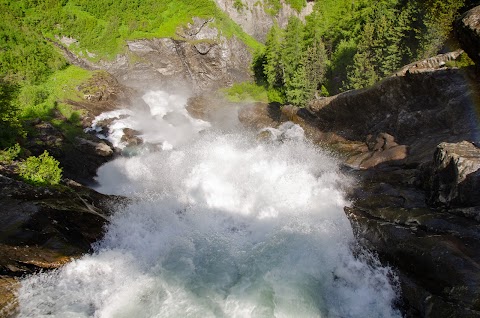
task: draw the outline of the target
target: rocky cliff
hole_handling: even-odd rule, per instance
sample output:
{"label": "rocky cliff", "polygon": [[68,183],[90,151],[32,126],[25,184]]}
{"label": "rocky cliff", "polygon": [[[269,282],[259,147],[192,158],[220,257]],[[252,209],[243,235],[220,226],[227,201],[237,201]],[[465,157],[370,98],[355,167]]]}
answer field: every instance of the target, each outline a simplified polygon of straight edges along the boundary
{"label": "rocky cliff", "polygon": [[127,53],[117,56],[114,61],[102,61],[98,63],[91,62],[72,53],[66,44],[57,43],[63,50],[67,59],[72,63],[85,68],[105,70],[114,76],[122,84],[141,91],[161,87],[165,90],[182,91],[189,93],[212,90],[227,86],[233,83],[251,79],[250,67],[251,55],[251,48],[234,36],[230,37],[224,36],[213,24],[215,20],[209,20],[193,18],[193,22],[187,26],[178,30],[175,38],[157,38],[131,41],[127,41]]}
{"label": "rocky cliff", "polygon": [[275,22],[282,28],[286,27],[289,16],[296,16],[303,20],[306,16],[312,12],[314,2],[307,2],[307,5],[299,12],[292,8],[282,0],[278,12],[271,12],[273,11],[269,6],[268,1],[248,0],[216,0],[217,5],[234,21],[242,27],[244,31],[259,41],[265,43],[266,35]]}

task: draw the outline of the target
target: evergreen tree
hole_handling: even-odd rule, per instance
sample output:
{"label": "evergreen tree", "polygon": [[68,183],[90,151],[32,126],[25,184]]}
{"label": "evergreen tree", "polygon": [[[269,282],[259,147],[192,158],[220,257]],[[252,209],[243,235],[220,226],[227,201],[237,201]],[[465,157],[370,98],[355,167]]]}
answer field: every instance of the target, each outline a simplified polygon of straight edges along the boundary
{"label": "evergreen tree", "polygon": [[300,93],[299,91],[307,89],[305,64],[304,39],[304,27],[301,21],[293,15],[289,20],[288,24],[286,28],[281,57],[281,62],[283,69],[283,77],[285,85],[285,94],[288,102],[300,107],[305,100],[305,93]]}
{"label": "evergreen tree", "polygon": [[16,142],[19,137],[24,137],[25,134],[18,118],[18,109],[14,102],[16,97],[17,90],[17,86],[0,79],[0,150],[4,148],[12,146]]}
{"label": "evergreen tree", "polygon": [[364,28],[363,36],[358,46],[358,50],[354,57],[353,65],[348,75],[348,88],[353,89],[357,89],[373,85],[379,78],[375,69],[375,61],[374,40],[374,35],[375,29],[373,25],[369,23],[367,23]]}
{"label": "evergreen tree", "polygon": [[283,71],[280,57],[282,49],[281,47],[282,39],[282,31],[275,22],[270,30],[267,35],[265,47],[265,57],[264,72],[268,85],[273,88],[283,86]]}

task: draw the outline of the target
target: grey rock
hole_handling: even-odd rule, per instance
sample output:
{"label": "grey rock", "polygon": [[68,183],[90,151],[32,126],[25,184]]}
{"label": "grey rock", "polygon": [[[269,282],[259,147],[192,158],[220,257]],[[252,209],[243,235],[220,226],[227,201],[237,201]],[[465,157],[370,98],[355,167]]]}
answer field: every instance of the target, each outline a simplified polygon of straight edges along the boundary
{"label": "grey rock", "polygon": [[432,175],[429,179],[430,184],[429,187],[430,191],[429,202],[434,205],[457,206],[475,206],[480,205],[480,149],[471,143],[466,141],[456,143],[443,143],[439,144],[435,152],[433,163]]}
{"label": "grey rock", "polygon": [[242,81],[250,79],[250,67],[251,53],[248,47],[241,41],[235,37],[227,38],[221,34],[213,25],[213,20],[194,18],[193,23],[181,30],[178,30],[176,39],[164,38],[145,40],[128,41],[127,46],[129,51],[128,55],[135,56],[135,59],[118,56],[114,62],[102,62],[101,67],[116,76],[120,82],[142,91],[160,86],[166,89],[187,93],[192,90],[196,92],[207,91]]}
{"label": "grey rock", "polygon": [[261,42],[265,42],[266,35],[275,22],[282,28],[286,27],[289,17],[296,16],[303,20],[306,16],[312,12],[314,2],[307,2],[307,5],[299,13],[283,0],[280,1],[281,5],[279,12],[275,15],[268,14],[268,1],[264,0],[241,0],[243,7],[239,9],[235,7],[236,1],[232,0],[216,0],[217,5],[234,21],[241,26],[245,32]]}

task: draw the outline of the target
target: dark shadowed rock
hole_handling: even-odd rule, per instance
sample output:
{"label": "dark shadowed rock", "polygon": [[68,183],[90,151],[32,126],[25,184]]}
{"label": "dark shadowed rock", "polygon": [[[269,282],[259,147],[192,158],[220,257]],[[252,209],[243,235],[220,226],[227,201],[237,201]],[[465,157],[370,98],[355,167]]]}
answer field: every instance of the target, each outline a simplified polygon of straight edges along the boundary
{"label": "dark shadowed rock", "polygon": [[32,186],[0,174],[0,204],[1,208],[0,219],[0,316],[7,316],[8,312],[15,308],[14,291],[17,285],[16,278],[42,270],[57,268],[91,250],[91,244],[103,237],[104,227],[107,223],[114,203],[122,203],[126,200],[116,197],[103,195],[82,186],[72,181],[68,182],[69,186],[43,187]]}
{"label": "dark shadowed rock", "polygon": [[480,149],[468,141],[464,141],[459,143],[442,143],[436,148],[428,187],[429,191],[429,202],[434,205],[453,206],[480,206]]}
{"label": "dark shadowed rock", "polygon": [[454,30],[456,38],[457,38],[461,46],[473,61],[478,65],[480,65],[480,5],[464,13],[455,23],[455,27]]}
{"label": "dark shadowed rock", "polygon": [[415,186],[417,169],[403,169],[399,167],[383,166],[355,172],[361,181],[358,187],[351,194],[354,204],[344,209],[352,224],[355,234],[364,245],[377,252],[383,262],[394,266],[400,278],[403,308],[407,317],[480,317],[480,238],[480,224],[465,217],[430,208],[426,204],[424,192]]}
{"label": "dark shadowed rock", "polygon": [[128,128],[124,128],[126,129],[123,129],[123,133],[124,133],[121,139],[121,141],[125,143],[127,147],[137,146],[143,144],[143,140],[138,136],[141,135],[141,132],[133,129]]}

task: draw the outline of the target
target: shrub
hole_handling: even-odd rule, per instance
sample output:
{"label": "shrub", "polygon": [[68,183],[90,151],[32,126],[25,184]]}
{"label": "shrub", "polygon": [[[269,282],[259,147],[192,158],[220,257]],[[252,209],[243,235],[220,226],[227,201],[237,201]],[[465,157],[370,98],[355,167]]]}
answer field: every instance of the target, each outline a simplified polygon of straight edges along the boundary
{"label": "shrub", "polygon": [[35,156],[30,156],[23,162],[19,166],[19,173],[22,178],[27,182],[36,185],[54,185],[58,184],[61,178],[62,174],[62,170],[59,166],[59,162],[54,158],[45,150],[43,154],[37,157]]}
{"label": "shrub", "polygon": [[0,163],[9,164],[17,157],[21,150],[20,146],[18,143],[13,146],[0,151]]}

